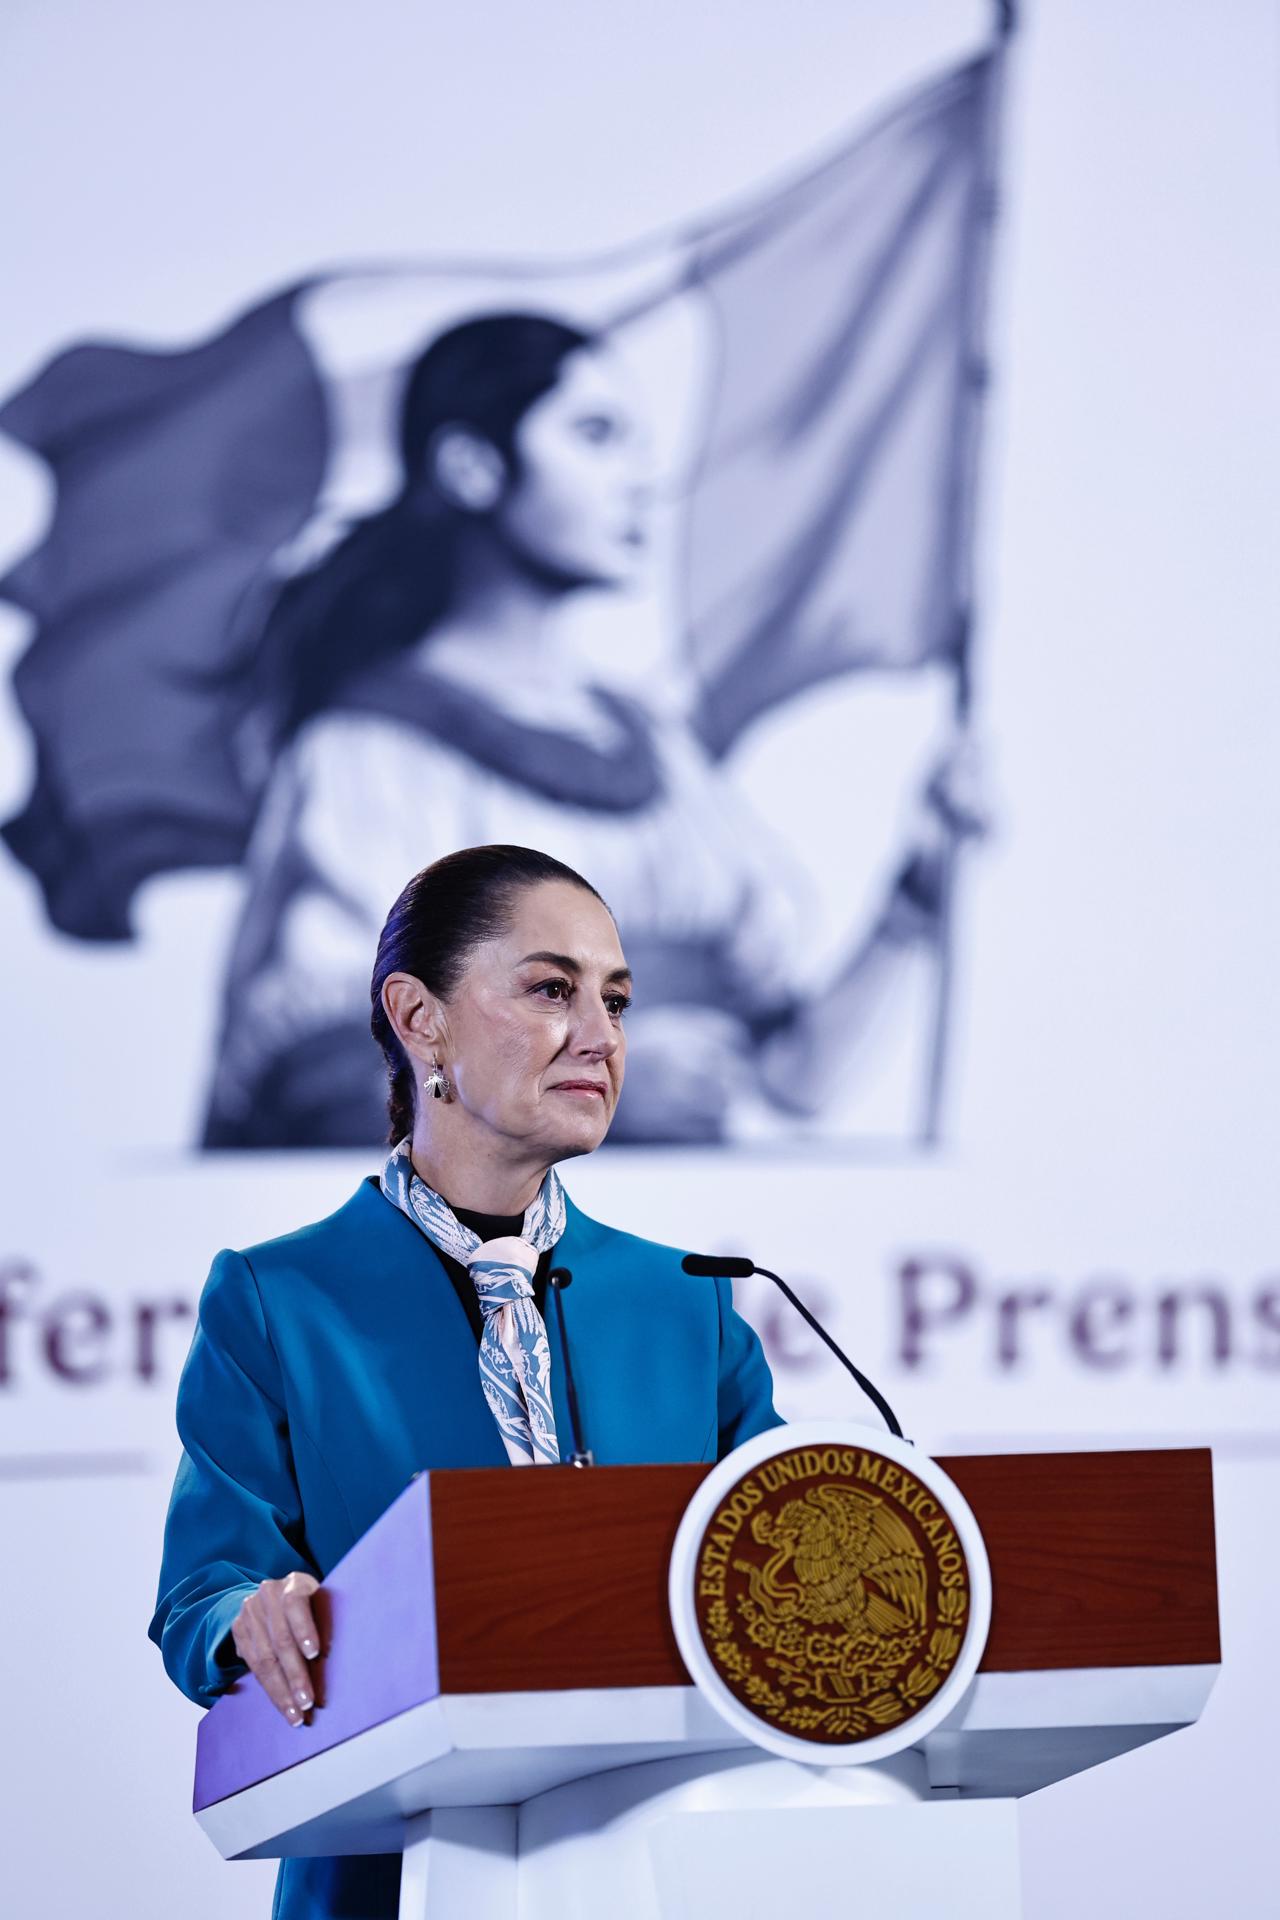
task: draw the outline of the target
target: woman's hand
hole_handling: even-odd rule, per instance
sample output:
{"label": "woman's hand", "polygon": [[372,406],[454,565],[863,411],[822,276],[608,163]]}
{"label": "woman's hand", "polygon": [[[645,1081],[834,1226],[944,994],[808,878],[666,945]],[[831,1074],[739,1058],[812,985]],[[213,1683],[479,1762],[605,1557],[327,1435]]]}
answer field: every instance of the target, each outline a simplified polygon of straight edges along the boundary
{"label": "woman's hand", "polygon": [[980,744],[966,727],[959,727],[949,745],[932,769],[924,790],[924,800],[946,830],[956,839],[981,839],[992,830],[992,809],[988,757]]}
{"label": "woman's hand", "polygon": [[249,1666],[272,1701],[292,1726],[299,1726],[314,1703],[314,1693],[306,1662],[320,1652],[320,1639],[309,1599],[321,1583],[309,1573],[296,1571],[281,1579],[265,1579],[245,1600],[230,1629],[237,1654]]}

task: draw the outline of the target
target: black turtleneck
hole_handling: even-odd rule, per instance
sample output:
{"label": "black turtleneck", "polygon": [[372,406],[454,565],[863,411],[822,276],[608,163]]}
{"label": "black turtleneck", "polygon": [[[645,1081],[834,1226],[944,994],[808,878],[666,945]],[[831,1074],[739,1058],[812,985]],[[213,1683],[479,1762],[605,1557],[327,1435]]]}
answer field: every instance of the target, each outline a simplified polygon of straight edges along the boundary
{"label": "black turtleneck", "polygon": [[[465,1267],[440,1249],[435,1248],[474,1331],[478,1346],[482,1337],[483,1320],[473,1280]],[[459,1221],[485,1241],[503,1237],[521,1237],[524,1217],[522,1213],[509,1217],[486,1214],[455,1207],[454,1212]],[[534,1279],[534,1296],[539,1312],[545,1313],[547,1278],[552,1262],[552,1250],[547,1250],[539,1256]]]}

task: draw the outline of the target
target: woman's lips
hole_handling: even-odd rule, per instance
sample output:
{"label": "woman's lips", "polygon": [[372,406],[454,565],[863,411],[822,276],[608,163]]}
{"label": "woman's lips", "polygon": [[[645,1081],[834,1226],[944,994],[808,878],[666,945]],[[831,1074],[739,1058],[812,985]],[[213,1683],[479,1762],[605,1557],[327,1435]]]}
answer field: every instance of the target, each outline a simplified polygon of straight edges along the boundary
{"label": "woman's lips", "polygon": [[602,1083],[583,1081],[569,1081],[555,1084],[551,1090],[586,1096],[605,1098],[607,1090]]}

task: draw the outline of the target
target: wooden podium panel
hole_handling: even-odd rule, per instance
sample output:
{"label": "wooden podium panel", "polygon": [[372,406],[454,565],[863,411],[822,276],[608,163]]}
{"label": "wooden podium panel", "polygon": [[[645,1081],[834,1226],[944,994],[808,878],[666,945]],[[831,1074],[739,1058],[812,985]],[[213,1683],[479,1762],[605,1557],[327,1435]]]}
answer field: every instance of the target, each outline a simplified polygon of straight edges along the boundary
{"label": "wooden podium panel", "polygon": [[1218,1665],[1220,1657],[1211,1453],[1205,1449],[957,1457],[939,1459],[974,1509],[990,1556],[994,1597],[992,1623],[980,1672],[1135,1666]]}
{"label": "wooden podium panel", "polygon": [[[706,1466],[615,1467],[543,1476],[533,1498],[525,1475],[498,1468],[431,1476],[441,1690],[468,1693],[689,1684],[667,1616],[667,1566],[679,1519]],[[948,1457],[939,1461],[972,1506],[988,1548],[995,1599],[990,1633],[980,1672],[1217,1664],[1220,1659],[1210,1453],[1207,1449]],[[512,1568],[530,1570],[515,1587]]]}
{"label": "wooden podium panel", "polygon": [[677,1528],[689,1499],[710,1468],[697,1465],[598,1468],[558,1473],[481,1469],[431,1476],[441,1691],[471,1693],[629,1686],[687,1686],[691,1683],[676,1646],[668,1612],[667,1568]]}

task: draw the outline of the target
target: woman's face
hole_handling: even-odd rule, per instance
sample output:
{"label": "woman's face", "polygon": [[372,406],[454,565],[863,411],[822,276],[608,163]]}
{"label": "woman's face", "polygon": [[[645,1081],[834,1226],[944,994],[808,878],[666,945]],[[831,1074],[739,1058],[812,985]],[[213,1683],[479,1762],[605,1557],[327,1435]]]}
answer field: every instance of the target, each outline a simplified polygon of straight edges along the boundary
{"label": "woman's face", "polygon": [[547,1163],[591,1151],[604,1139],[621,1091],[625,1053],[623,1017],[630,995],[630,977],[611,914],[594,896],[570,882],[548,881],[521,890],[506,932],[475,949],[455,990],[444,1004],[447,1033],[441,1058],[453,1087],[450,1118],[499,1137],[492,1142]]}
{"label": "woman's face", "polygon": [[495,512],[494,523],[511,546],[534,565],[573,585],[624,586],[634,581],[643,570],[648,545],[651,492],[649,443],[614,356],[603,347],[576,350],[564,359],[558,382],[526,411],[514,434],[520,472]]}

